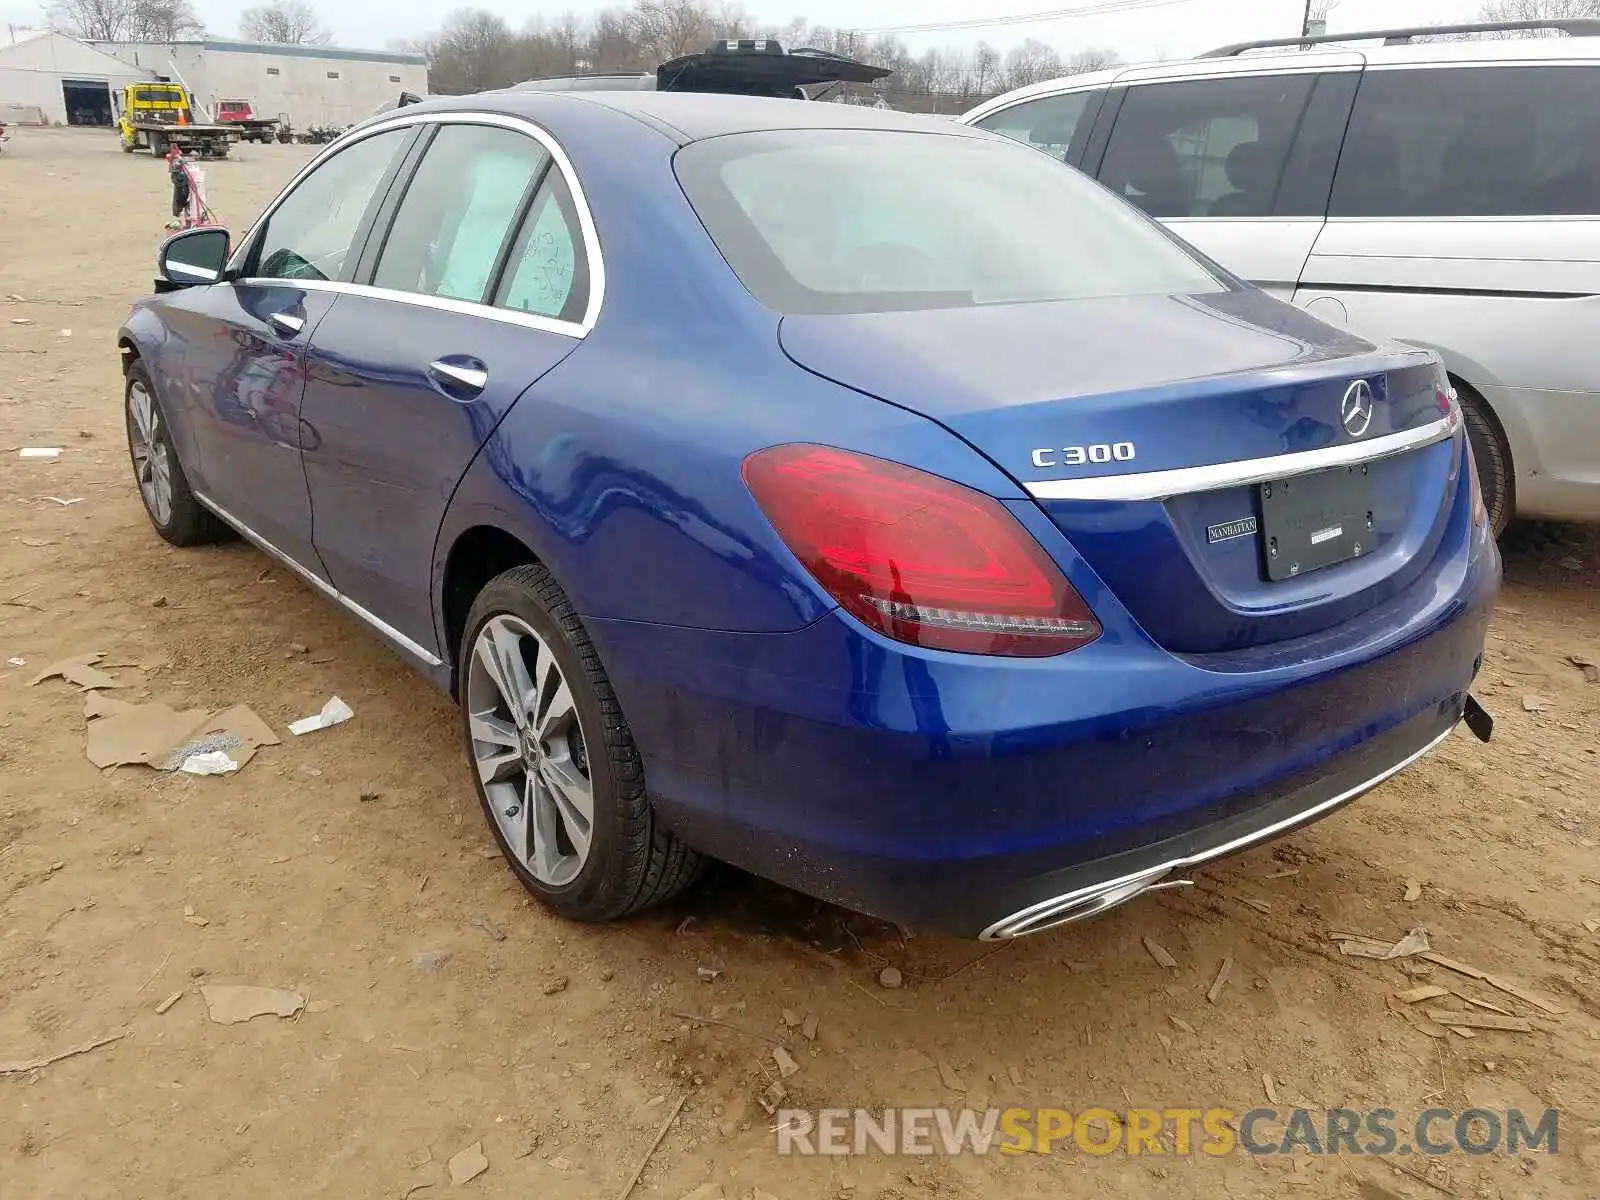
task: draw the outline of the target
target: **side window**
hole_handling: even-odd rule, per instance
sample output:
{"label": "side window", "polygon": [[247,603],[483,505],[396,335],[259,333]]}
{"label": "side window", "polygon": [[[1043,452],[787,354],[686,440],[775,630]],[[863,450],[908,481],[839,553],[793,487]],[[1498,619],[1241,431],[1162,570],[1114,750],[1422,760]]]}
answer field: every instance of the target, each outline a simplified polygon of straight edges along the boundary
{"label": "side window", "polygon": [[1307,215],[1281,212],[1276,202],[1285,166],[1315,79],[1310,73],[1144,85],[1130,88],[1114,126],[1100,172],[1101,181],[1156,217]]}
{"label": "side window", "polygon": [[1086,90],[1046,97],[1012,106],[976,123],[978,127],[1021,141],[1064,161],[1076,163],[1082,152],[1103,92]]}
{"label": "side window", "polygon": [[1330,216],[1425,217],[1600,215],[1600,116],[1594,101],[1600,90],[1600,68],[1589,66],[1520,66],[1419,70],[1368,70],[1360,84],[1330,203]]}
{"label": "side window", "polygon": [[549,171],[525,218],[510,253],[495,301],[496,306],[561,320],[580,322],[587,308],[589,296],[588,265],[570,192],[560,171]]}
{"label": "side window", "polygon": [[409,142],[413,129],[399,128],[368,137],[339,152],[306,177],[269,217],[251,252],[255,265],[249,273],[262,278],[333,280],[339,279],[356,233],[393,161]]}
{"label": "side window", "polygon": [[443,124],[438,129],[406,191],[387,234],[372,282],[377,287],[483,303],[504,245],[524,201],[551,159],[547,151],[532,136],[488,125]]}

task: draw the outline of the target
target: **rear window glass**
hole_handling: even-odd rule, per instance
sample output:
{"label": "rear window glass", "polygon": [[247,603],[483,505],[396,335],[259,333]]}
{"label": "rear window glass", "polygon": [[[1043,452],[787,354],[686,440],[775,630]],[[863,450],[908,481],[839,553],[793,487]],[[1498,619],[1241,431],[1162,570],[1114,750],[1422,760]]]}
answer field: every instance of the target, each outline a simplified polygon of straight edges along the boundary
{"label": "rear window glass", "polygon": [[712,237],[745,286],[764,304],[785,313],[855,313],[1135,295],[1224,291],[1223,281],[1151,222],[1074,170],[1010,142],[980,137],[873,130],[812,130],[767,131],[709,139],[680,150],[676,160],[679,180]]}
{"label": "rear window glass", "polygon": [[1415,70],[1368,70],[1360,85],[1331,198],[1330,215],[1370,217],[1448,217],[1600,214],[1600,70],[1593,66],[1521,66]]}

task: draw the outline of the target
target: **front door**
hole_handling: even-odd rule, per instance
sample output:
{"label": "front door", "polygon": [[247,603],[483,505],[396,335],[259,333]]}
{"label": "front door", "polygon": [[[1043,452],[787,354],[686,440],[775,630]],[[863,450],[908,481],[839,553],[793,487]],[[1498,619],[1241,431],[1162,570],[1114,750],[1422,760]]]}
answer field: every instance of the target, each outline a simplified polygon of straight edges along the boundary
{"label": "front door", "polygon": [[177,423],[193,441],[185,457],[193,466],[195,489],[206,501],[304,565],[313,566],[310,508],[300,456],[299,409],[304,386],[305,340],[335,302],[335,295],[282,283],[238,282],[191,288],[171,295],[165,307],[171,339],[162,352],[162,371],[170,392],[163,401],[186,410]]}
{"label": "front door", "polygon": [[314,513],[314,544],[340,593],[426,651],[436,646],[431,590],[434,543],[452,493],[486,439],[525,390],[577,347],[588,300],[587,264],[569,190],[542,143],[520,130],[490,124],[444,123],[437,130],[397,206],[375,263],[363,264],[371,285],[341,298],[313,338],[303,410],[304,460]]}
{"label": "front door", "polygon": [[306,349],[315,330],[340,301],[336,284],[354,264],[351,253],[414,131],[403,128],[354,143],[316,168],[268,215],[242,256],[236,277],[207,287],[187,289],[168,302],[175,345],[163,352],[173,357],[174,402],[185,407],[202,497],[235,521],[318,575],[323,574],[312,547],[310,502],[300,455],[305,446],[299,417],[306,376]]}

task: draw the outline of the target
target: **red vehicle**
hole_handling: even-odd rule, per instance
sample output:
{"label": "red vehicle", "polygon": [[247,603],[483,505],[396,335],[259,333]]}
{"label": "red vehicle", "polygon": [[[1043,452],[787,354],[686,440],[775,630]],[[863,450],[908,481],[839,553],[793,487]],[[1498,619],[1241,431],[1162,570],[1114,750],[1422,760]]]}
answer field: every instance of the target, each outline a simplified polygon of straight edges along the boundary
{"label": "red vehicle", "polygon": [[278,122],[276,118],[256,118],[250,101],[241,99],[225,99],[218,102],[216,110],[216,122],[240,129],[241,140],[246,142],[255,141],[265,144],[274,141]]}

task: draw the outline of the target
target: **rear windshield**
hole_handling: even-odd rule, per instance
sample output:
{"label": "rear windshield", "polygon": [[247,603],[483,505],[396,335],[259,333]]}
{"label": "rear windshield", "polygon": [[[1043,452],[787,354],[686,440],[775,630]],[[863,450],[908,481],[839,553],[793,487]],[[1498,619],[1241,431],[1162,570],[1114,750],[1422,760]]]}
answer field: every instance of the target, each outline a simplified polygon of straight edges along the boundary
{"label": "rear windshield", "polygon": [[1215,292],[1227,289],[1222,280],[1146,217],[1061,162],[1012,142],[978,137],[891,131],[807,129],[739,134],[696,142],[679,151],[675,165],[681,184],[715,242],[748,290],[767,306],[788,314],[855,313],[1135,295]]}
{"label": "rear windshield", "polygon": [[164,102],[184,99],[184,93],[180,87],[173,86],[171,87],[145,87],[134,90],[135,99]]}

